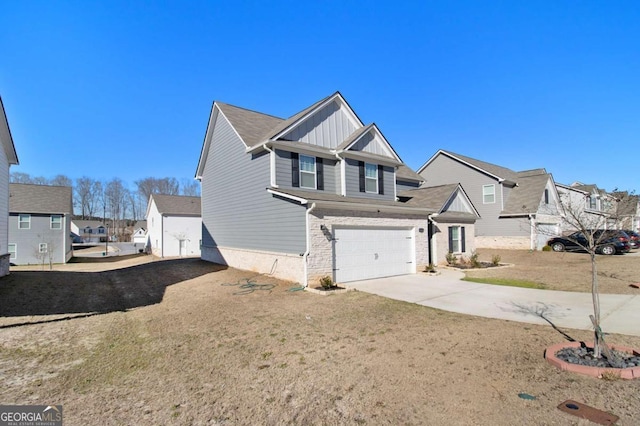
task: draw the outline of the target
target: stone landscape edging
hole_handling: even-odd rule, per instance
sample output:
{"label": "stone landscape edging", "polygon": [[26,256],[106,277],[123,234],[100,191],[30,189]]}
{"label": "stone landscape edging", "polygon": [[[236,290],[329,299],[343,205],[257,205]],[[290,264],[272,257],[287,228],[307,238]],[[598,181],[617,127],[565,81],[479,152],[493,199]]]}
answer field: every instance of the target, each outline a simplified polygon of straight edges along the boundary
{"label": "stone landscape edging", "polygon": [[[585,344],[584,342],[567,342],[555,344],[549,347],[545,350],[544,357],[549,363],[562,370],[584,375],[601,378],[603,374],[609,372],[620,376],[621,379],[631,379],[640,378],[640,366],[624,368],[602,367],[596,367],[573,364],[560,359],[555,355],[558,351],[564,348],[578,348]],[[615,345],[609,345],[610,348],[621,352],[636,354],[638,353],[635,349],[623,346]],[[586,344],[588,348],[593,348],[593,344]]]}

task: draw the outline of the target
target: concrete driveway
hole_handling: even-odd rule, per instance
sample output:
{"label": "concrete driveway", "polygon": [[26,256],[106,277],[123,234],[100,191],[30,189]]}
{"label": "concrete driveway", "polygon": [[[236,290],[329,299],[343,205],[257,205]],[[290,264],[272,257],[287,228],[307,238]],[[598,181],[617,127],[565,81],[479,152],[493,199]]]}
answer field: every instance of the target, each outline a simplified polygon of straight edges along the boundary
{"label": "concrete driveway", "polygon": [[[390,298],[448,311],[472,315],[536,324],[552,324],[557,327],[587,330],[593,330],[589,317],[593,312],[592,298],[590,293],[582,293],[529,289],[476,283],[461,281],[465,274],[455,270],[441,268],[438,275],[429,275],[425,273],[361,281],[348,283],[347,287]],[[601,317],[601,327],[605,333],[615,333],[640,336],[640,293],[636,295],[600,295]]]}

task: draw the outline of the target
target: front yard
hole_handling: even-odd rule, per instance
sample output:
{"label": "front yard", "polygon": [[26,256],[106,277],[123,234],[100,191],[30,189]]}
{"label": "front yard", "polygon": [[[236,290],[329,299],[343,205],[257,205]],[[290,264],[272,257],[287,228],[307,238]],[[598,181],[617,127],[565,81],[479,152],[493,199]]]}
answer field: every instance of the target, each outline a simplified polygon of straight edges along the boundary
{"label": "front yard", "polygon": [[[3,404],[63,404],[65,425],[110,424],[182,424],[186,425],[283,424],[481,424],[585,424],[555,407],[570,398],[618,415],[620,425],[640,424],[640,381],[607,381],[560,372],[543,360],[544,347],[563,341],[561,334],[546,326],[538,326],[453,314],[357,292],[323,296],[293,290],[294,284],[190,259],[147,262],[150,256],[113,263],[60,265],[57,271],[28,271],[18,267],[0,282],[0,372],[3,378],[0,400]],[[640,348],[639,337],[611,335],[608,342]],[[541,274],[545,263],[550,287],[555,279],[550,256],[539,268],[533,264],[532,274]],[[589,339],[588,331],[563,330],[576,339]],[[268,286],[239,289],[247,281]],[[521,399],[519,392],[535,396],[535,400]],[[620,275],[603,267],[603,276]],[[605,264],[625,256],[603,259]],[[518,266],[499,271],[518,271]],[[638,265],[637,258],[625,258]]]}

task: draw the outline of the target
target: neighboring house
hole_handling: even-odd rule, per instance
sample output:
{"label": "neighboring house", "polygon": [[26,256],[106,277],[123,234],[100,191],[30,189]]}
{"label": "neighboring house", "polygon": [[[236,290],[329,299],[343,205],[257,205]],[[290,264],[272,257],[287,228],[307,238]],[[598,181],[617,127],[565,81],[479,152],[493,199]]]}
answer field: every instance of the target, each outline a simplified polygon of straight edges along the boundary
{"label": "neighboring house", "polygon": [[480,216],[475,225],[476,248],[498,248],[541,249],[546,243],[550,236],[559,234],[561,220],[558,194],[552,176],[543,169],[539,169],[517,172],[500,166],[439,149],[418,171],[429,187],[457,182],[461,184]]}
{"label": "neighboring house", "polygon": [[102,243],[106,242],[108,230],[102,221],[96,220],[83,220],[75,219],[71,221],[71,232],[80,237],[82,243],[90,244],[95,243]]}
{"label": "neighboring house", "polygon": [[619,200],[616,214],[618,221],[617,225],[619,229],[630,230],[637,232],[640,232],[640,196],[626,192],[615,192],[611,194]]}
{"label": "neighboring house", "polygon": [[152,254],[159,257],[183,257],[200,256],[200,245],[202,238],[201,202],[200,197],[152,194],[148,204],[146,219],[148,228],[147,232]]}
{"label": "neighboring house", "polygon": [[72,202],[72,187],[23,184],[10,184],[9,246],[9,250],[11,254],[11,262],[18,265],[29,264],[37,264],[66,263],[72,256],[71,219],[73,211]]}
{"label": "neighboring house", "polygon": [[[364,125],[340,93],[336,92],[287,119],[280,118],[218,102],[213,104],[196,174],[202,185],[202,224],[203,228],[202,259],[267,274],[308,285],[316,285],[319,279],[327,276],[339,282],[414,273],[429,264],[428,216],[436,211],[418,205],[412,206],[397,200],[397,170],[405,165],[375,124]],[[417,187],[423,178],[408,172],[404,181],[411,188]]]}
{"label": "neighboring house", "polygon": [[427,230],[430,240],[430,249],[429,256],[433,265],[446,263],[447,254],[452,253],[457,257],[470,258],[475,250],[475,222],[480,216],[462,187],[459,183],[432,187],[427,187],[399,192],[399,198],[410,206],[419,206],[436,212],[431,215]]}
{"label": "neighboring house", "polygon": [[148,243],[147,222],[146,220],[140,220],[135,223],[133,227],[133,231],[131,239],[134,244],[138,247],[146,248]]}
{"label": "neighboring house", "polygon": [[10,271],[11,254],[9,250],[8,242],[9,193],[10,171],[10,166],[19,164],[17,156],[1,96],[0,99],[0,195],[0,277],[8,275]]}

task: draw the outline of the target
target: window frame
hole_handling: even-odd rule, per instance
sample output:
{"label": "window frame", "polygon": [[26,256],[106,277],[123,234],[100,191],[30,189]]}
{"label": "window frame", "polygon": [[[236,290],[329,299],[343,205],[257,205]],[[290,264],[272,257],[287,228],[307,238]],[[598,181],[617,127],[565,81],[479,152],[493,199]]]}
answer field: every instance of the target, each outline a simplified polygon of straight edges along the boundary
{"label": "window frame", "polygon": [[[365,162],[364,167],[365,192],[366,193],[373,193],[378,194],[379,189],[378,188],[378,178],[379,174],[378,169],[378,164],[368,163]],[[368,183],[372,183],[370,182],[375,182],[375,190],[368,188]],[[371,170],[373,175],[374,176],[367,176]]]}
{"label": "window frame", "polygon": [[[17,259],[17,243],[8,243],[8,252],[10,255],[10,260],[13,259]],[[11,248],[13,245],[14,250],[12,252]]]}
{"label": "window frame", "polygon": [[[41,253],[48,253],[48,244],[46,243],[39,243],[38,252]],[[43,249],[44,247],[44,251]]]}
{"label": "window frame", "polygon": [[[462,248],[462,226],[458,225],[448,227],[451,231],[450,230],[451,240],[451,245],[449,248],[449,252],[456,254],[463,253]],[[454,250],[454,247],[457,243],[457,250]],[[457,239],[455,235],[457,230]]]}
{"label": "window frame", "polygon": [[[53,230],[62,230],[62,215],[56,214],[52,214],[50,217],[50,229]],[[59,219],[59,222],[54,222],[54,219]],[[54,227],[54,223],[55,224],[59,225],[59,227]]]}
{"label": "window frame", "polygon": [[[317,172],[316,157],[303,154],[299,154],[299,187],[306,189],[317,189]],[[303,170],[303,165],[309,163],[305,163],[305,159],[309,159],[313,167],[313,171]],[[303,176],[310,180],[310,177],[312,177],[313,186],[305,186],[305,181],[303,180]]]}
{"label": "window frame", "polygon": [[[483,204],[495,204],[496,202],[496,193],[495,184],[488,184],[482,186],[482,190]],[[492,201],[487,201],[487,197],[488,197],[490,196],[492,197]],[[488,193],[486,190],[490,188],[492,191],[492,193]]]}
{"label": "window frame", "polygon": [[[30,229],[31,218],[31,214],[18,214],[18,229]],[[22,226],[25,222],[28,226]],[[24,218],[22,217],[26,218],[26,221],[22,219]]]}

